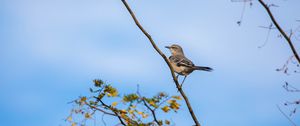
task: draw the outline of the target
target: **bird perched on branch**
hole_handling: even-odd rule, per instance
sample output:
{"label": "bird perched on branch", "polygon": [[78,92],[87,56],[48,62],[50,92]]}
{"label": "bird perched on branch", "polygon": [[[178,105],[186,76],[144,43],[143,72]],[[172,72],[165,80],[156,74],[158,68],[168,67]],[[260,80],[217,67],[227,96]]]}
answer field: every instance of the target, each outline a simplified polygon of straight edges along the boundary
{"label": "bird perched on branch", "polygon": [[181,87],[184,82],[187,76],[195,70],[207,71],[209,72],[213,70],[213,69],[209,67],[199,66],[195,66],[192,61],[185,57],[183,50],[179,45],[175,44],[174,44],[170,46],[164,46],[169,49],[172,55],[169,57],[169,61],[175,72],[178,74],[177,77],[177,79],[179,75],[185,76],[181,84]]}

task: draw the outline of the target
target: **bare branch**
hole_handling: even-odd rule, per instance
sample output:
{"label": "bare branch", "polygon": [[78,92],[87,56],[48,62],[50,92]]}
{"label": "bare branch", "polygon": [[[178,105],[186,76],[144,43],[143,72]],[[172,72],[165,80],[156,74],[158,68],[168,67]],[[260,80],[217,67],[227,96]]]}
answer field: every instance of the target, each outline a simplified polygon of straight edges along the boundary
{"label": "bare branch", "polygon": [[288,92],[300,92],[300,90],[288,84],[290,83],[286,82],[285,83],[283,86],[284,89]]}
{"label": "bare branch", "polygon": [[170,97],[168,98],[167,98],[161,102],[157,105],[158,107],[154,109],[154,111],[160,107],[160,106],[172,98]]}
{"label": "bare branch", "polygon": [[146,102],[144,98],[142,98],[143,103],[146,107],[147,109],[151,111],[154,121],[160,126],[161,126],[161,125],[157,119],[156,115],[155,110],[150,107]]}
{"label": "bare branch", "polygon": [[244,15],[246,7],[246,3],[250,2],[248,3],[250,3],[250,7],[251,7],[253,3],[251,2],[254,0],[231,0],[231,2],[243,2],[244,4],[243,5],[242,12],[240,18],[241,19],[237,21],[237,24],[240,26],[242,22]]}
{"label": "bare branch", "polygon": [[99,100],[101,104],[109,109],[113,112],[114,112],[115,116],[117,116],[122,125],[126,126],[126,125],[119,114],[110,106],[109,106],[102,101],[101,99],[96,99]]}
{"label": "bare branch", "polygon": [[278,105],[276,105],[278,109],[290,122],[295,126],[298,126],[290,119],[292,118],[288,118],[290,117],[286,115],[281,109]]}
{"label": "bare branch", "polygon": [[103,114],[101,118],[103,125],[106,126],[106,121],[105,123],[104,116],[106,114]]}
{"label": "bare branch", "polygon": [[271,30],[276,29],[275,27],[274,29],[272,22],[268,27],[264,26],[258,26],[261,28],[268,29],[267,35],[264,43],[260,46],[257,47],[259,48],[263,48],[268,42]]}
{"label": "bare branch", "polygon": [[258,0],[260,4],[264,7],[267,12],[273,23],[274,24],[281,34],[285,39],[288,43],[293,53],[299,64],[300,64],[300,58],[290,38],[284,31],[278,23],[274,17],[268,5],[266,3],[265,4],[263,0]]}
{"label": "bare branch", "polygon": [[288,70],[288,66],[289,64],[292,60],[294,56],[295,55],[291,56],[290,56],[283,66],[280,68],[276,69],[276,71],[282,71],[286,74],[289,75]]}
{"label": "bare branch", "polygon": [[105,111],[101,109],[96,107],[97,106],[93,106],[88,103],[85,101],[85,104],[88,106],[92,109],[97,110],[105,114],[113,116],[118,116],[116,114],[110,113]]}
{"label": "bare branch", "polygon": [[141,99],[143,103],[149,111],[151,111],[154,121],[160,126],[161,126],[161,125],[157,119],[155,111],[157,109],[153,109],[146,103],[145,98],[146,97],[142,97],[139,91],[139,85],[137,85],[137,93]]}
{"label": "bare branch", "polygon": [[[294,36],[296,40],[300,41],[300,26],[299,26],[294,30],[295,34]],[[300,20],[299,21],[300,23]]]}
{"label": "bare branch", "polygon": [[170,70],[172,76],[177,88],[184,99],[187,106],[189,110],[191,117],[192,115],[193,121],[194,121],[196,126],[201,126],[196,116],[195,115],[190,103],[187,97],[184,92],[180,86],[180,85],[174,73],[174,70],[167,58],[156,45],[152,38],[145,30],[140,24],[135,15],[127,3],[126,0],[122,0],[123,3],[133,19],[135,23],[138,27],[144,34],[149,40],[153,47],[159,54],[164,60],[167,64]]}

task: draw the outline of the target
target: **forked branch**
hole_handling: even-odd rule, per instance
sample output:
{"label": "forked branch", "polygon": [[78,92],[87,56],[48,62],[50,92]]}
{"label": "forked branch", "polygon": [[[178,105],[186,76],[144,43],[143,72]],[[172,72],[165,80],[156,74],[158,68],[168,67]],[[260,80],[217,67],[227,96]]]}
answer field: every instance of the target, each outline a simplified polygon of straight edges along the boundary
{"label": "forked branch", "polygon": [[127,4],[126,0],[122,0],[123,3],[127,9],[134,21],[137,26],[143,33],[148,39],[152,45],[153,47],[156,51],[164,60],[167,64],[169,68],[175,84],[177,89],[178,89],[180,93],[184,99],[187,106],[189,110],[191,117],[192,115],[193,121],[194,121],[196,126],[201,126],[196,116],[195,115],[190,103],[187,97],[181,87],[175,75],[174,70],[169,61],[168,60],[168,59],[156,45],[154,41],[150,35],[141,25],[135,16],[135,15],[128,4]]}
{"label": "forked branch", "polygon": [[297,51],[294,46],[290,37],[290,36],[287,35],[278,23],[274,16],[273,15],[271,11],[269,6],[265,3],[264,2],[263,0],[258,0],[259,2],[264,8],[267,12],[271,20],[276,27],[280,33],[285,39],[288,43],[293,53],[299,64],[300,64],[300,58],[297,52]]}
{"label": "forked branch", "polygon": [[293,120],[292,122],[292,120],[289,116],[284,113],[278,105],[276,105],[278,109],[284,116],[284,117],[288,119],[291,124],[293,124],[293,126],[297,126]]}

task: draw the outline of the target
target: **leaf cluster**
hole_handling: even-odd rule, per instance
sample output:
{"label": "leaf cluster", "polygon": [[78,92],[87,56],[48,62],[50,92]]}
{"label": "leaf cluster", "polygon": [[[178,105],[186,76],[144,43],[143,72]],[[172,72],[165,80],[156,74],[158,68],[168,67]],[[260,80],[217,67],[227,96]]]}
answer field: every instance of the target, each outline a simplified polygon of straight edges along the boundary
{"label": "leaf cluster", "polygon": [[[151,97],[146,97],[141,95],[138,91],[134,93],[120,95],[118,90],[111,85],[106,83],[101,80],[93,80],[94,85],[93,88],[90,88],[90,92],[92,95],[88,97],[86,96],[82,96],[72,102],[74,106],[66,120],[68,122],[73,126],[80,125],[85,125],[87,120],[92,119],[96,119],[92,116],[96,113],[101,113],[105,115],[109,115],[115,117],[119,120],[119,124],[130,126],[155,126],[170,125],[171,121],[167,119],[158,119],[157,113],[161,114],[168,113],[172,110],[176,113],[180,108],[180,104],[177,102],[181,100],[181,96],[170,96],[164,92],[160,92],[155,95]],[[78,121],[73,120],[75,116],[82,120]]]}

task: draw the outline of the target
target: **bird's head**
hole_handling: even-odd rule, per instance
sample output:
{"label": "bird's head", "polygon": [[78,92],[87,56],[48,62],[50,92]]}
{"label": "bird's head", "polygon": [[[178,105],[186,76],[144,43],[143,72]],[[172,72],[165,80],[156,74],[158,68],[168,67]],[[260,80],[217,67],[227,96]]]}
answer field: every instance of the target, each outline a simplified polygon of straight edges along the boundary
{"label": "bird's head", "polygon": [[183,51],[181,47],[179,45],[175,44],[174,44],[170,46],[165,46],[165,48],[167,48],[171,51],[172,55],[183,55]]}

